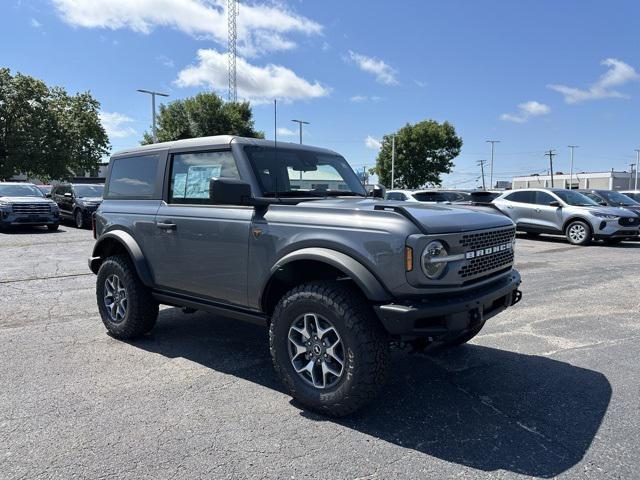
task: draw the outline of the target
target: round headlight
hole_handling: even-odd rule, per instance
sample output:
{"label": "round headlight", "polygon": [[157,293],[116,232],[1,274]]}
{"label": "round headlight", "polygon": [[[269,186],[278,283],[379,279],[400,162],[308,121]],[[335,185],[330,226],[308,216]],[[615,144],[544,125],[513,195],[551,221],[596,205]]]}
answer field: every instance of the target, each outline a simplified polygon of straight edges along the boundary
{"label": "round headlight", "polygon": [[436,240],[429,243],[423,251],[421,261],[423,273],[430,279],[436,279],[440,277],[446,267],[447,263],[438,261],[438,257],[446,257],[448,252],[445,247],[441,242]]}

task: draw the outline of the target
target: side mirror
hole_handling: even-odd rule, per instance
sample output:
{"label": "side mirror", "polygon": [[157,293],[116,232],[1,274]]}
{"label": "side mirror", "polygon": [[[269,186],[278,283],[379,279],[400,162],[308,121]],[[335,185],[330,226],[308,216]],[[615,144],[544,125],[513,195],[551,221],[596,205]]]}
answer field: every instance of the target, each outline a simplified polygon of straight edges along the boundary
{"label": "side mirror", "polygon": [[370,193],[370,196],[374,198],[385,198],[386,192],[386,191],[385,187],[379,184],[375,184],[377,185],[374,185]]}
{"label": "side mirror", "polygon": [[551,201],[550,203],[549,201],[549,206],[554,207],[561,207],[561,205],[559,201]]}
{"label": "side mirror", "polygon": [[249,184],[239,179],[229,178],[210,178],[209,195],[210,199],[213,204],[228,205],[249,205],[251,197],[251,188]]}
{"label": "side mirror", "polygon": [[52,198],[52,197],[51,193],[46,193],[45,196],[45,198]]}
{"label": "side mirror", "polygon": [[72,198],[73,197],[72,193],[68,192],[66,192],[65,194],[64,192],[64,197],[68,198]]}
{"label": "side mirror", "polygon": [[603,206],[607,206],[607,203],[603,201],[597,203],[599,203],[599,205]]}

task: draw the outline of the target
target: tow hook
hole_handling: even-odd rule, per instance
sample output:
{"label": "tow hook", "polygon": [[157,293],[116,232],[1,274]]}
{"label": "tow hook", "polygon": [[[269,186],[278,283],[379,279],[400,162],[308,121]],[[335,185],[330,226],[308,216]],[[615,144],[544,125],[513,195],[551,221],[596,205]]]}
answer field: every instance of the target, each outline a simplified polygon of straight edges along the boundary
{"label": "tow hook", "polygon": [[522,292],[519,290],[517,289],[513,291],[512,295],[512,299],[511,306],[515,305],[516,304],[521,301],[522,297]]}

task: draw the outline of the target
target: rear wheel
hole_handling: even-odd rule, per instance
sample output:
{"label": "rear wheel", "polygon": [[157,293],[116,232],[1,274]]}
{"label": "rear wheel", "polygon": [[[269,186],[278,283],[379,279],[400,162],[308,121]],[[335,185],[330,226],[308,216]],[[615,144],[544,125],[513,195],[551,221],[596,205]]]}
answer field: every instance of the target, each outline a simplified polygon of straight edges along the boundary
{"label": "rear wheel", "polygon": [[153,298],[149,289],[140,281],[135,270],[128,257],[121,255],[115,255],[104,260],[97,274],[96,296],[100,314],[103,322],[109,333],[113,336],[120,339],[132,339],[148,332],[154,327],[158,315],[159,307],[158,302]]}
{"label": "rear wheel", "polygon": [[568,224],[565,231],[566,237],[569,242],[574,245],[578,245],[582,246],[587,245],[591,242],[592,234],[590,226],[585,222],[581,220],[575,220]]}
{"label": "rear wheel", "polygon": [[275,309],[270,326],[270,349],[275,369],[292,396],[307,408],[332,416],[343,416],[352,413],[376,396],[386,379],[389,356],[389,342],[386,334],[369,305],[358,291],[337,282],[314,282],[299,286],[285,294]]}
{"label": "rear wheel", "polygon": [[48,230],[51,231],[57,231],[59,227],[59,224],[57,223],[55,224],[51,224],[47,225]]}

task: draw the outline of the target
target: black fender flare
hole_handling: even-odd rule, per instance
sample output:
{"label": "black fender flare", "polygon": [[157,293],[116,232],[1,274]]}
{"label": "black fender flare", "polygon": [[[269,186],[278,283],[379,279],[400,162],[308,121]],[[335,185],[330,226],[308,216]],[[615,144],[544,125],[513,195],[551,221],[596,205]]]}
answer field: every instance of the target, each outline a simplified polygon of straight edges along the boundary
{"label": "black fender flare", "polygon": [[140,279],[144,285],[149,287],[153,286],[153,279],[145,257],[140,247],[132,235],[122,230],[112,230],[103,234],[98,240],[94,246],[92,256],[89,260],[90,269],[96,274],[104,258],[104,248],[106,244],[113,241],[117,242],[125,248],[133,264]]}
{"label": "black fender flare", "polygon": [[356,285],[360,288],[369,300],[381,302],[390,300],[392,297],[379,280],[362,263],[346,254],[331,249],[318,247],[309,247],[294,251],[284,256],[275,263],[271,269],[270,275],[263,287],[261,297],[263,297],[271,280],[277,271],[284,266],[292,262],[300,260],[313,260],[328,264],[340,271],[353,280]]}

